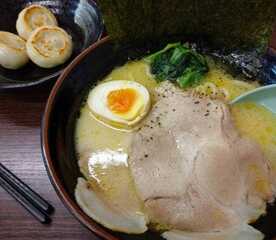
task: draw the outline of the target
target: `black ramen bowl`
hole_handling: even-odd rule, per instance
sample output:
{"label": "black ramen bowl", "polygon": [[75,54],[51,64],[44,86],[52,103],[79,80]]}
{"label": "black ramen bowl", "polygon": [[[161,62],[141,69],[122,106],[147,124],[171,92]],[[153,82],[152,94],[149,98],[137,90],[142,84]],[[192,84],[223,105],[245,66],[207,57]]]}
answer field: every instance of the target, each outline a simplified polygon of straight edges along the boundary
{"label": "black ramen bowl", "polygon": [[[50,178],[60,198],[68,208],[86,227],[104,239],[113,240],[117,239],[139,240],[148,239],[153,240],[162,238],[157,233],[150,232],[140,235],[131,235],[113,232],[96,223],[83,212],[76,202],[74,196],[74,190],[80,173],[74,148],[74,132],[76,120],[78,116],[81,105],[89,90],[97,81],[101,79],[115,67],[123,64],[129,59],[138,58],[148,53],[148,50],[157,50],[160,46],[156,43],[152,49],[144,46],[126,47],[117,48],[107,36],[93,45],[76,58],[62,74],[56,83],[51,93],[47,104],[43,121],[42,132],[42,146],[45,164]],[[268,213],[266,216],[259,219],[255,226],[267,236],[266,240],[276,237],[276,230],[275,226],[276,218],[276,207],[269,206]]]}
{"label": "black ramen bowl", "polygon": [[7,31],[16,33],[16,28],[15,28],[17,17],[20,11],[30,4],[37,4],[45,6],[51,10],[57,18],[60,27],[64,28],[72,37],[74,46],[73,53],[70,59],[62,65],[49,69],[45,69],[37,66],[31,62],[22,68],[17,70],[8,70],[0,66],[0,89],[5,89],[24,88],[40,84],[51,80],[56,79],[69,62],[85,49],[100,38],[103,31],[103,21],[99,9],[93,0],[26,0],[0,0],[0,31]]}

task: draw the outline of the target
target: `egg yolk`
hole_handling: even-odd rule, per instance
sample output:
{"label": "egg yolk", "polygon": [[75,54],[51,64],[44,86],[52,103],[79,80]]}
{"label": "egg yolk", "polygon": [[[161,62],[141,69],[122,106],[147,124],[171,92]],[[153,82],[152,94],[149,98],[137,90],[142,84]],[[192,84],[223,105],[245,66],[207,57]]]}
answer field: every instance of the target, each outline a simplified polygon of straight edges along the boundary
{"label": "egg yolk", "polygon": [[112,91],[108,94],[107,99],[108,108],[113,112],[118,113],[125,113],[129,111],[131,109],[135,102],[137,98],[137,94],[136,91],[130,88],[125,88],[127,89],[121,89]]}

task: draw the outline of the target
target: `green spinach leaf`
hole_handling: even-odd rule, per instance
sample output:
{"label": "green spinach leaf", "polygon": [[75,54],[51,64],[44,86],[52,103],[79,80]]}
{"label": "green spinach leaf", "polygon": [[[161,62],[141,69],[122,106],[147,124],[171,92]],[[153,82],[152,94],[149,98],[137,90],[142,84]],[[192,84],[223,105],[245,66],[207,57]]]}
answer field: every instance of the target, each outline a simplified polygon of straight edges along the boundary
{"label": "green spinach leaf", "polygon": [[155,79],[159,82],[166,80],[177,83],[181,88],[186,88],[190,86],[198,84],[202,78],[204,74],[208,72],[208,65],[206,61],[205,57],[200,54],[193,49],[189,48],[187,45],[179,43],[172,43],[174,44],[169,44],[163,49],[153,54],[146,57],[145,60],[150,63],[151,72],[155,77]]}

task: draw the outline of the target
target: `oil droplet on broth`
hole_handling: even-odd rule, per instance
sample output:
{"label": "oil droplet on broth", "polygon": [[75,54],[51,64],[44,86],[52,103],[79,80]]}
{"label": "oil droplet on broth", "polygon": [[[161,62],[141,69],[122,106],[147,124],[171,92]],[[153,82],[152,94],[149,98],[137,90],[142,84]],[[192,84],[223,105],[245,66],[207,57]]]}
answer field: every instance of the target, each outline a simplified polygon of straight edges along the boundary
{"label": "oil droplet on broth", "polygon": [[[222,92],[225,92],[227,96],[226,101],[230,101],[244,93],[254,89],[258,87],[260,85],[255,81],[247,82],[240,80],[237,78],[228,73],[220,66],[219,66],[209,59],[208,62],[209,68],[209,72],[207,73],[199,87],[208,84],[208,83],[214,85],[215,87],[216,88]],[[212,94],[207,94],[208,96]]]}
{"label": "oil droplet on broth", "polygon": [[142,204],[138,199],[134,185],[127,163],[128,151],[131,141],[131,133],[119,131],[105,126],[90,115],[90,111],[87,105],[81,110],[81,115],[76,128],[76,147],[79,154],[79,164],[81,171],[88,181],[92,189],[104,199],[107,204],[113,204],[109,207],[116,206],[115,210],[126,208],[130,211],[139,209],[142,213]]}
{"label": "oil droplet on broth", "polygon": [[276,114],[272,113],[271,111],[260,105],[254,104],[256,103],[247,102],[233,105],[231,110],[232,110],[233,119],[237,128],[238,128],[240,133],[244,136],[254,140],[260,145],[263,151],[265,156],[269,161],[271,168],[273,172],[274,177],[276,173]]}
{"label": "oil droplet on broth", "polygon": [[[100,122],[93,117],[87,104],[81,109],[80,117],[77,122],[75,144],[79,159],[79,166],[83,174],[89,182],[93,189],[106,198],[112,200],[112,204],[114,204],[118,207],[124,207],[136,209],[138,208],[142,209],[142,205],[138,199],[134,185],[127,163],[127,159],[131,142],[132,133],[124,131],[117,130],[109,127]],[[110,74],[105,77],[102,81],[122,80],[129,80],[136,81],[145,86],[153,96],[157,84],[150,74],[148,65],[143,61],[134,61],[126,63],[123,67],[119,67],[113,70]]]}
{"label": "oil droplet on broth", "polygon": [[[127,156],[131,143],[132,133],[113,129],[103,124],[92,116],[87,103],[81,110],[80,118],[78,120],[76,130],[76,149],[79,156],[79,164],[81,171],[88,180],[93,189],[106,198],[111,199],[114,204],[119,207],[136,207],[139,205],[142,210],[141,204],[138,200],[135,188],[127,163]],[[126,63],[124,66],[116,68],[101,81],[124,80],[133,80],[145,86],[153,97],[155,93],[155,89],[158,85],[151,75],[148,64],[141,60]],[[239,95],[249,90],[257,87],[257,83],[249,84],[236,80],[221,69],[211,66],[210,71],[202,82],[209,82],[214,83],[217,87],[226,89],[230,92],[231,98]],[[98,159],[100,155],[102,159]]]}
{"label": "oil droplet on broth", "polygon": [[[87,104],[81,109],[80,117],[77,122],[75,143],[79,159],[79,165],[81,170],[85,177],[89,178],[88,163],[91,156],[94,152],[101,151],[111,150],[116,151],[127,153],[131,142],[131,137],[132,133],[128,132],[119,131],[109,127],[103,124],[91,116],[90,110]],[[106,164],[104,168],[107,168]]]}
{"label": "oil droplet on broth", "polygon": [[153,95],[155,91],[155,89],[158,85],[151,74],[150,73],[150,67],[145,61],[141,60],[139,61],[132,61],[127,63],[122,67],[115,68],[110,74],[105,77],[103,81],[122,80],[128,80],[135,81],[145,86],[149,91],[151,95]]}

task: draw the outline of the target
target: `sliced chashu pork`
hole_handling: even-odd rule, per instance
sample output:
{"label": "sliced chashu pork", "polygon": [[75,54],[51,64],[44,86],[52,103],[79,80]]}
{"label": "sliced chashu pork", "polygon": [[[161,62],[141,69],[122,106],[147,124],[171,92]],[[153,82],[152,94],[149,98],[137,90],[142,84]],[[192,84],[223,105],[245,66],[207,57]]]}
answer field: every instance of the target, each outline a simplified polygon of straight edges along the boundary
{"label": "sliced chashu pork", "polygon": [[237,227],[227,229],[227,230],[220,232],[210,232],[204,233],[192,232],[186,232],[175,230],[163,233],[162,236],[163,237],[168,240],[260,240],[264,237],[262,233],[250,226],[246,224],[243,224],[239,225],[235,226]]}
{"label": "sliced chashu pork", "polygon": [[[147,217],[143,212],[143,204],[137,196],[127,164],[127,154],[123,152],[110,150],[105,150],[101,151],[95,151],[89,154],[83,154],[79,163],[86,179],[79,177],[75,191],[75,197],[77,202],[86,214],[104,226],[115,231],[138,234],[146,231],[148,222]],[[82,163],[87,162],[87,167]]]}
{"label": "sliced chashu pork", "polygon": [[129,162],[133,178],[139,195],[144,202],[151,221],[159,223],[166,226],[170,229],[175,229],[192,232],[206,232],[223,231],[236,228],[236,226],[253,221],[265,212],[266,201],[273,200],[268,175],[268,167],[259,146],[248,140],[241,138],[233,125],[228,107],[222,102],[205,98],[194,97],[180,90],[175,89],[171,84],[165,83],[159,90],[158,100],[143,125],[134,136]]}

